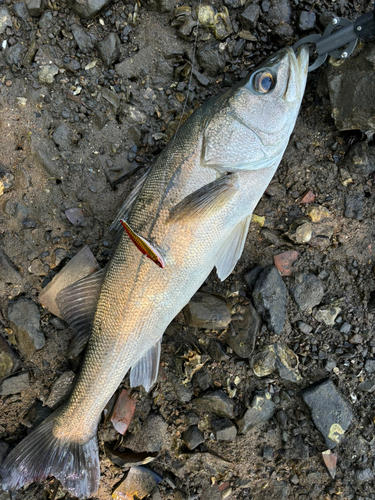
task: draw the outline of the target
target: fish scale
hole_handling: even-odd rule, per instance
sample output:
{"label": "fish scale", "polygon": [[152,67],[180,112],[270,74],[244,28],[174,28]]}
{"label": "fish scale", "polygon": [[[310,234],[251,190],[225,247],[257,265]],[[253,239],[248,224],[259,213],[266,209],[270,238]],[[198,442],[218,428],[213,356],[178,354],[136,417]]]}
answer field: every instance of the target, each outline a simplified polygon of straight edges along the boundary
{"label": "fish scale", "polygon": [[[216,266],[219,278],[224,279],[229,275],[242,253],[252,212],[276,171],[296,121],[305,86],[309,52],[302,47],[297,58],[292,49],[287,48],[268,59],[256,72],[260,77],[267,67],[267,75],[273,74],[272,91],[262,96],[255,87],[251,75],[221,95],[207,102],[189,118],[161,154],[140,188],[131,207],[125,204],[126,222],[133,232],[144,240],[146,248],[157,249],[163,257],[164,269],[158,266],[138,249],[127,233],[123,234],[106,272],[98,271],[97,277],[81,280],[87,297],[87,283],[101,287],[82,369],[68,402],[21,442],[6,459],[1,469],[4,489],[14,489],[53,474],[72,495],[84,498],[94,494],[98,486],[100,474],[96,430],[103,409],[129,369],[131,384],[152,387],[158,370],[161,338],[167,326],[186,304]],[[75,304],[81,285],[79,281],[74,287],[76,296],[69,299],[70,287],[60,292],[58,299],[66,305],[66,310],[84,314]],[[46,458],[40,464],[32,449],[36,442]],[[241,131],[239,142],[230,138],[237,129]],[[99,290],[93,288],[93,296],[97,297]],[[85,461],[86,467],[79,467]]]}

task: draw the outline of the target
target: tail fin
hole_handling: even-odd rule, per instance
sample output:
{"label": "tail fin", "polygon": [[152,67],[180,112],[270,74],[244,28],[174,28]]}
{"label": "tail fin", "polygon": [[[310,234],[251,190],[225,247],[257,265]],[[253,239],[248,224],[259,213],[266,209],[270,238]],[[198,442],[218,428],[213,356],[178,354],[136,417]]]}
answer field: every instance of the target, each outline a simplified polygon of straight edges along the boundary
{"label": "tail fin", "polygon": [[52,414],[17,446],[7,457],[1,466],[0,473],[2,480],[2,489],[7,490],[15,490],[36,481],[52,476],[56,477],[71,494],[79,498],[86,498],[95,494],[98,488],[100,476],[99,457],[97,440],[96,435],[85,443],[76,443],[54,437],[52,429],[55,414]]}

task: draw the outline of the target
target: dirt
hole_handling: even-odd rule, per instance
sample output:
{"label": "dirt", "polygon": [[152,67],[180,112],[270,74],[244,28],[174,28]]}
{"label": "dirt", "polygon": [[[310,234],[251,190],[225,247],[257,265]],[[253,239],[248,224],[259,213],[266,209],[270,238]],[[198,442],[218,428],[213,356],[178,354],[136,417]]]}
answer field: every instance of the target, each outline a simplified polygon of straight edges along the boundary
{"label": "dirt", "polygon": [[[152,495],[154,499],[221,498],[222,491],[239,500],[268,498],[315,499],[375,499],[374,479],[359,481],[357,471],[374,467],[374,395],[358,388],[363,379],[371,378],[364,370],[365,361],[375,356],[374,313],[368,306],[375,284],[374,174],[357,174],[354,185],[343,182],[348,159],[354,146],[369,139],[362,131],[339,132],[332,118],[329,99],[316,89],[324,84],[322,67],[309,75],[307,88],[296,127],[278,171],[254,212],[266,218],[264,227],[252,223],[243,254],[233,273],[222,284],[214,271],[201,289],[225,297],[234,315],[251,298],[242,275],[255,265],[272,265],[274,255],[293,248],[299,252],[292,276],[283,278],[289,290],[300,273],[313,273],[324,282],[323,306],[339,302],[341,316],[332,327],[318,322],[313,313],[302,312],[289,292],[286,323],[282,334],[276,337],[264,325],[256,341],[255,353],[273,342],[284,342],[297,354],[302,382],[296,385],[273,374],[260,380],[251,370],[251,360],[240,359],[225,345],[225,332],[187,328],[180,313],[164,334],[160,372],[157,384],[149,393],[133,389],[138,404],[131,432],[135,433],[150,414],[160,414],[169,425],[163,450],[150,466],[165,478]],[[212,42],[225,64],[214,73],[195,59],[194,65],[208,79],[205,86],[189,74],[195,43],[193,34],[180,37],[180,25],[171,26],[171,13],[148,10],[144,4],[114,1],[93,19],[79,19],[67,2],[49,3],[42,16],[23,20],[12,14],[13,27],[8,27],[0,37],[13,47],[20,42],[23,55],[13,65],[6,61],[6,49],[0,54],[0,171],[14,175],[13,185],[0,195],[0,246],[20,273],[19,283],[0,283],[0,333],[18,351],[7,317],[8,304],[23,295],[37,302],[40,291],[82,246],[88,244],[101,266],[108,262],[115,244],[108,229],[122,203],[141,174],[148,169],[178,125],[198,105],[236,81],[265,57],[305,33],[298,29],[298,13],[312,10],[317,13],[316,31],[323,29],[322,19],[332,14],[353,19],[370,9],[370,2],[345,1],[335,2],[274,2],[291,8],[288,33],[276,29],[271,17],[262,12],[256,29],[250,29],[258,41],[246,41],[244,51],[235,57],[229,50],[230,42],[239,40],[240,14],[245,8],[228,7],[233,33],[217,42],[210,28],[200,27],[197,49]],[[184,366],[189,350],[206,356],[205,370],[211,373],[213,388],[237,389],[233,398],[236,420],[243,415],[255,391],[270,391],[278,411],[284,410],[289,418],[283,430],[275,416],[262,426],[227,443],[214,440],[206,413],[198,411],[193,401],[179,402],[175,388],[185,379]],[[28,413],[35,400],[45,401],[54,380],[66,370],[78,371],[82,358],[71,360],[65,356],[73,333],[66,325],[57,330],[48,311],[41,308],[41,323],[47,345],[22,363],[31,375],[31,388],[23,394],[1,397],[0,437],[13,445],[26,435],[30,423]],[[327,448],[298,392],[328,375],[351,405],[355,417],[339,448],[336,479],[329,478],[320,454]],[[313,204],[329,209],[328,226],[319,230],[327,235],[308,244],[297,244],[283,237],[294,220],[307,214],[300,198],[308,188],[317,196]],[[85,53],[78,49],[71,28],[78,22],[100,41],[110,32],[121,35],[127,25],[131,30],[121,38],[119,60],[105,68],[95,47]],[[120,436],[103,423],[99,432],[101,455],[101,483],[95,499],[107,500],[125,472],[105,456],[104,444],[113,448]],[[197,413],[205,442],[190,452],[182,441],[188,412]],[[51,498],[56,482],[52,479],[34,484],[12,495],[14,500]],[[346,217],[346,195],[362,196],[361,217]],[[49,65],[51,59],[59,69],[51,84],[41,83],[38,76],[41,65]],[[207,355],[207,339],[217,339],[226,354],[226,359],[216,360]],[[309,449],[308,458],[292,458],[288,451],[298,436]],[[84,209],[84,223],[74,227],[64,213],[69,208]],[[198,453],[207,453],[226,462],[212,467],[199,466]],[[195,378],[185,384],[194,398],[202,392]],[[296,325],[302,320],[314,328],[306,335]],[[263,458],[262,449],[272,447],[273,459]],[[55,498],[74,498],[59,488]],[[8,0],[0,3],[11,11],[16,2]],[[349,334],[339,331],[345,322],[350,324]],[[222,11],[223,3],[214,0],[210,4]],[[62,260],[56,261],[57,249],[64,251]],[[370,151],[374,151],[374,141],[369,142]],[[329,359],[335,368],[327,369]]]}

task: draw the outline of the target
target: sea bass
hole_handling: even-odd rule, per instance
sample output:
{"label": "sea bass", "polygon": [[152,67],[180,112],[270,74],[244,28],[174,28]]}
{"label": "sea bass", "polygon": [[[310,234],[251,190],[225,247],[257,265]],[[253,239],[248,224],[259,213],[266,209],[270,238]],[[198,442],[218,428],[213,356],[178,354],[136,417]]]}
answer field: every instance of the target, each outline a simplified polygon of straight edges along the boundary
{"label": "sea bass", "polygon": [[49,476],[55,476],[70,493],[80,498],[89,497],[97,492],[100,476],[98,446],[96,432],[103,409],[130,368],[131,386],[143,385],[147,391],[155,381],[158,371],[162,335],[168,325],[203,283],[215,266],[222,281],[231,273],[243,250],[252,212],[271,180],[280,162],[295,124],[304,92],[308,66],[308,50],[302,46],[297,56],[291,48],[282,49],[235,86],[205,103],[187,120],[165,149],[120,214],[125,230],[106,271],[100,271],[60,292],[60,306],[80,335],[91,322],[91,334],[80,374],[67,403],[50,416],[9,454],[1,468],[2,489],[12,490]]}

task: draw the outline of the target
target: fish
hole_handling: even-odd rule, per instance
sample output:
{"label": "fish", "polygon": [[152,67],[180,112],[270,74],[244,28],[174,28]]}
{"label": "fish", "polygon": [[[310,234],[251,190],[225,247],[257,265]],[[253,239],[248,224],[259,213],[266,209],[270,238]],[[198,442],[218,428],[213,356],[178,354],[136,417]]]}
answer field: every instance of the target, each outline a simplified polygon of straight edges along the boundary
{"label": "fish", "polygon": [[162,336],[168,325],[204,282],[215,266],[220,280],[224,280],[233,270],[243,251],[252,213],[276,171],[286,148],[298,115],[306,83],[309,57],[307,46],[301,46],[297,54],[289,47],[279,50],[245,78],[221,94],[210,99],[195,111],[161,153],[151,169],[139,182],[119,213],[118,219],[126,223],[127,231],[122,234],[114,254],[107,267],[61,291],[56,299],[64,317],[73,325],[81,338],[91,332],[80,373],[68,400],[13,449],[2,464],[0,471],[3,490],[14,490],[50,476],[57,478],[65,489],[78,498],[86,498],[94,495],[98,488],[100,476],[97,430],[103,409],[129,370],[131,387],[143,385],[147,392],[157,380]]}

